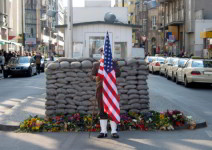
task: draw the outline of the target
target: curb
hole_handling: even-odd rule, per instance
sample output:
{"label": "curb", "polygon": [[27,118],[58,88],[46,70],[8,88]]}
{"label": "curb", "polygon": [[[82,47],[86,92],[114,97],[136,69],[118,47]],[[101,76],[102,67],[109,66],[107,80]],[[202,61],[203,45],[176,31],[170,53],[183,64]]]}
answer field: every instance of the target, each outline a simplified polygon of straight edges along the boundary
{"label": "curb", "polygon": [[19,129],[19,126],[11,125],[6,125],[0,124],[0,131],[15,131]]}
{"label": "curb", "polygon": [[207,124],[205,120],[204,122],[196,123],[196,128],[194,129],[198,129],[207,127]]}
{"label": "curb", "polygon": [[[19,126],[11,125],[6,125],[0,124],[0,131],[15,131],[19,129]],[[207,127],[207,124],[205,120],[204,122],[196,123],[196,128],[194,129],[199,129]],[[176,131],[186,129],[190,128],[189,127],[189,125],[186,125],[182,127],[175,128]]]}

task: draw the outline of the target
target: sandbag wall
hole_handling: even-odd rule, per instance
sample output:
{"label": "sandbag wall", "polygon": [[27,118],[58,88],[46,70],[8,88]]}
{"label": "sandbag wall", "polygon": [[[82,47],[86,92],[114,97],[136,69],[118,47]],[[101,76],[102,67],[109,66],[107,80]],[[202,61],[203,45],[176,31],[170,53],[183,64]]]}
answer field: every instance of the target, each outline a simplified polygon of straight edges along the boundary
{"label": "sandbag wall", "polygon": [[[84,59],[70,59],[62,58],[57,61],[51,63],[47,65],[46,74],[46,115],[49,116],[60,114],[70,114],[78,112],[84,114],[92,114],[93,111],[97,112],[98,108],[98,105],[95,98],[96,84],[92,78],[91,74],[93,63],[96,63],[96,60],[90,58]],[[137,112],[145,111],[149,109],[149,96],[147,82],[146,82],[148,74],[147,66],[143,60],[130,59],[128,60],[118,60],[121,72],[121,77],[117,78],[117,85],[118,91],[120,95],[120,103],[121,113],[126,113],[130,111]]]}

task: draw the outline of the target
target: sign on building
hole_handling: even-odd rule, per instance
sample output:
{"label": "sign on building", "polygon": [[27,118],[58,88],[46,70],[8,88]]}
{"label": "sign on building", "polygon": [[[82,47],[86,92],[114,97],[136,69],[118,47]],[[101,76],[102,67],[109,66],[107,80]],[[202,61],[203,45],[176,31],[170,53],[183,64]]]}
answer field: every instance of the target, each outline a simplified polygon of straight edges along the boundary
{"label": "sign on building", "polygon": [[36,38],[26,38],[25,41],[25,45],[36,45]]}

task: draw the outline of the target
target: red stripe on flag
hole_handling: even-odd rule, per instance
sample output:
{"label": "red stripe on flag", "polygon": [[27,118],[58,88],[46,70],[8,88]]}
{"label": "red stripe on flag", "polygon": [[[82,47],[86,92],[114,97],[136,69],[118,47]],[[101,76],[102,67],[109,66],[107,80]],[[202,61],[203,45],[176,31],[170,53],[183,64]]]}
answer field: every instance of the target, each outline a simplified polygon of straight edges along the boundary
{"label": "red stripe on flag", "polygon": [[[113,108],[116,112],[118,114],[120,114],[120,109],[117,108],[115,104],[114,104],[112,100],[104,89],[103,90],[104,96],[106,97],[109,103]],[[104,106],[107,105],[106,103]]]}
{"label": "red stripe on flag", "polygon": [[[112,88],[107,81],[108,80],[104,80],[104,82],[107,87],[112,94],[115,98],[118,103],[117,97],[117,94]],[[115,110],[117,111],[118,108],[120,112],[120,110],[116,105],[116,103],[115,105],[114,103],[110,97],[109,96],[107,90],[106,92],[104,88],[104,94],[108,95],[107,96],[107,100],[109,97],[110,99],[109,103],[112,104],[113,104],[113,105],[112,105]]]}
{"label": "red stripe on flag", "polygon": [[[117,119],[109,109],[107,105],[104,104],[104,109],[107,110],[107,114],[111,117],[111,119],[117,123],[117,124],[121,121],[117,120]],[[119,115],[119,114],[118,113],[118,115]]]}

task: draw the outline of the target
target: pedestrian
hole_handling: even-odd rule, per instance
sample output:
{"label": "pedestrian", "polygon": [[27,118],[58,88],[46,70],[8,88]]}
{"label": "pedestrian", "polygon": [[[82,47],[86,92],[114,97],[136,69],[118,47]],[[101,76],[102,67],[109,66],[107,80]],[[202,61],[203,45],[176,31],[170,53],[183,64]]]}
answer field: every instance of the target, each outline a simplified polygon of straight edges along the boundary
{"label": "pedestrian", "polygon": [[[103,138],[107,137],[107,125],[108,119],[110,120],[111,130],[111,134],[112,138],[119,138],[119,134],[118,136],[116,129],[117,131],[117,126],[116,122],[112,121],[112,120],[109,116],[108,118],[108,114],[104,112],[103,94],[103,77],[98,72],[100,68],[100,62],[104,61],[103,56],[103,47],[98,50],[100,51],[102,58],[99,62],[93,65],[92,71],[93,79],[97,80],[96,81],[96,97],[98,104],[99,113],[100,117],[100,123],[101,131],[99,135],[98,134],[98,138]],[[117,62],[113,61],[114,69],[116,73],[116,76],[119,77],[120,75],[120,70],[117,64]]]}
{"label": "pedestrian", "polygon": [[5,58],[3,52],[0,52],[0,63],[2,74],[4,73]]}
{"label": "pedestrian", "polygon": [[33,58],[35,58],[36,66],[36,67],[38,74],[40,74],[40,70],[41,60],[42,58],[39,52],[37,52],[35,57]]}

